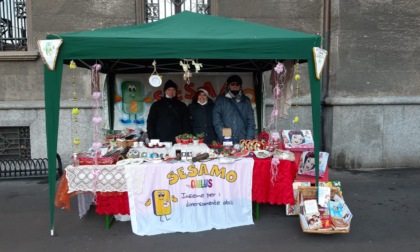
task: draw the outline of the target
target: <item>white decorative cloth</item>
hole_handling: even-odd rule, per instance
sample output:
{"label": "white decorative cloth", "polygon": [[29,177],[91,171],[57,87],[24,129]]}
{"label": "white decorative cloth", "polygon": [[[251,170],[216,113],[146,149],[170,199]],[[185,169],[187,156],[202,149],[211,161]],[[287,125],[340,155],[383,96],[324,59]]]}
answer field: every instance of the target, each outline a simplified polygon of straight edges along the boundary
{"label": "white decorative cloth", "polygon": [[79,191],[104,192],[123,192],[127,191],[127,186],[125,176],[125,170],[124,166],[120,165],[115,165],[81,166],[75,167],[71,166],[66,167],[66,177],[69,185],[69,189],[68,193]]}

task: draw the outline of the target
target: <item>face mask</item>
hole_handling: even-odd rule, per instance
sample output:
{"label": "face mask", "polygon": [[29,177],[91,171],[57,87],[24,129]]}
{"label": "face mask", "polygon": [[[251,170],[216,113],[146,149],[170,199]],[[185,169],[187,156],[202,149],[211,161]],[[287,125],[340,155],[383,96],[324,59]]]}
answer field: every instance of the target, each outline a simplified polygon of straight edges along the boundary
{"label": "face mask", "polygon": [[239,94],[239,90],[231,90],[230,92],[235,96]]}

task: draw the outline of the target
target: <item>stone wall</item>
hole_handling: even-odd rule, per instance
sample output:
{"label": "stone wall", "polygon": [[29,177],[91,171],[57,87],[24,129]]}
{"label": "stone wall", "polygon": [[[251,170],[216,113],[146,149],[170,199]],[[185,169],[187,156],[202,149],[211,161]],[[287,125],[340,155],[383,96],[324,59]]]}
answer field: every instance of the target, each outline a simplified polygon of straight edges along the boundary
{"label": "stone wall", "polygon": [[[330,167],[335,168],[418,167],[417,161],[412,153],[420,152],[419,138],[414,137],[420,130],[420,95],[420,43],[420,24],[419,20],[420,8],[416,1],[374,1],[370,0],[350,1],[331,0],[331,26],[329,56],[330,62],[328,81],[323,83],[327,91],[323,120],[325,150],[330,152]],[[0,52],[0,126],[31,126],[32,157],[46,157],[44,109],[43,66],[41,59],[32,56],[36,51],[36,40],[44,38],[49,33],[53,34],[135,24],[139,15],[136,11],[141,0],[122,1],[86,0],[67,1],[63,0],[28,0],[28,42],[31,50],[29,60],[10,59],[10,53]],[[229,1],[213,0],[217,15],[308,33],[324,35],[323,26],[324,1],[308,0],[301,1],[271,0],[252,1],[234,0]],[[72,91],[70,70],[64,69],[61,95],[62,107],[60,118],[58,152],[65,158],[72,153],[69,132]],[[81,120],[90,125],[90,83],[88,70],[77,69],[78,97],[81,103]],[[298,113],[301,118],[301,128],[312,128],[308,79],[303,71],[301,85],[299,113],[294,106],[290,111],[290,116]],[[288,129],[298,126],[291,124],[292,118],[287,118],[279,124],[280,128]],[[93,134],[91,128],[86,126],[81,136],[90,142]],[[264,114],[269,117],[271,110],[269,101]],[[17,56],[26,54],[22,52],[16,52]]]}
{"label": "stone wall", "polygon": [[420,130],[419,122],[420,118],[420,87],[419,83],[420,73],[420,43],[420,24],[419,20],[420,6],[416,1],[343,1],[333,0],[332,5],[329,92],[326,101],[328,118],[325,123],[328,134],[327,149],[331,154],[330,161],[332,166],[338,168],[419,167],[413,154],[420,151],[419,139],[414,137]]}

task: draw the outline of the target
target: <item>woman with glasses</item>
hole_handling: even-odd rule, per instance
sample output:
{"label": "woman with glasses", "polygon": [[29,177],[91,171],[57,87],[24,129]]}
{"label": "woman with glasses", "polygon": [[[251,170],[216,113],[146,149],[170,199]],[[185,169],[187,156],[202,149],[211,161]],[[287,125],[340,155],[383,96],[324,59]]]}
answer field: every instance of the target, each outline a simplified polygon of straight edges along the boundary
{"label": "woman with glasses", "polygon": [[213,113],[213,122],[219,142],[223,142],[223,136],[222,134],[223,128],[231,128],[232,132],[232,139],[234,144],[239,142],[243,139],[248,139],[250,140],[255,138],[255,129],[254,112],[249,98],[242,93],[242,79],[237,75],[232,75],[227,79],[225,92],[217,97]]}

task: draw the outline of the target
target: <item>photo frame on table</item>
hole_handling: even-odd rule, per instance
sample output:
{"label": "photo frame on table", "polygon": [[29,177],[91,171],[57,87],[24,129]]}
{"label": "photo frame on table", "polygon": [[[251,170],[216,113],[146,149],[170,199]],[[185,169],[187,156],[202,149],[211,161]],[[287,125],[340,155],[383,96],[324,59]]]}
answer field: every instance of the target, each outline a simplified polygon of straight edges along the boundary
{"label": "photo frame on table", "polygon": [[[299,163],[299,167],[298,174],[312,176],[316,176],[315,171],[315,155],[313,151],[303,151]],[[328,162],[329,154],[330,153],[324,152],[319,152],[319,177],[323,177],[326,171]]]}
{"label": "photo frame on table", "polygon": [[282,130],[281,134],[282,134],[284,148],[287,150],[294,151],[313,151],[314,149],[314,143],[311,131],[309,130]]}

